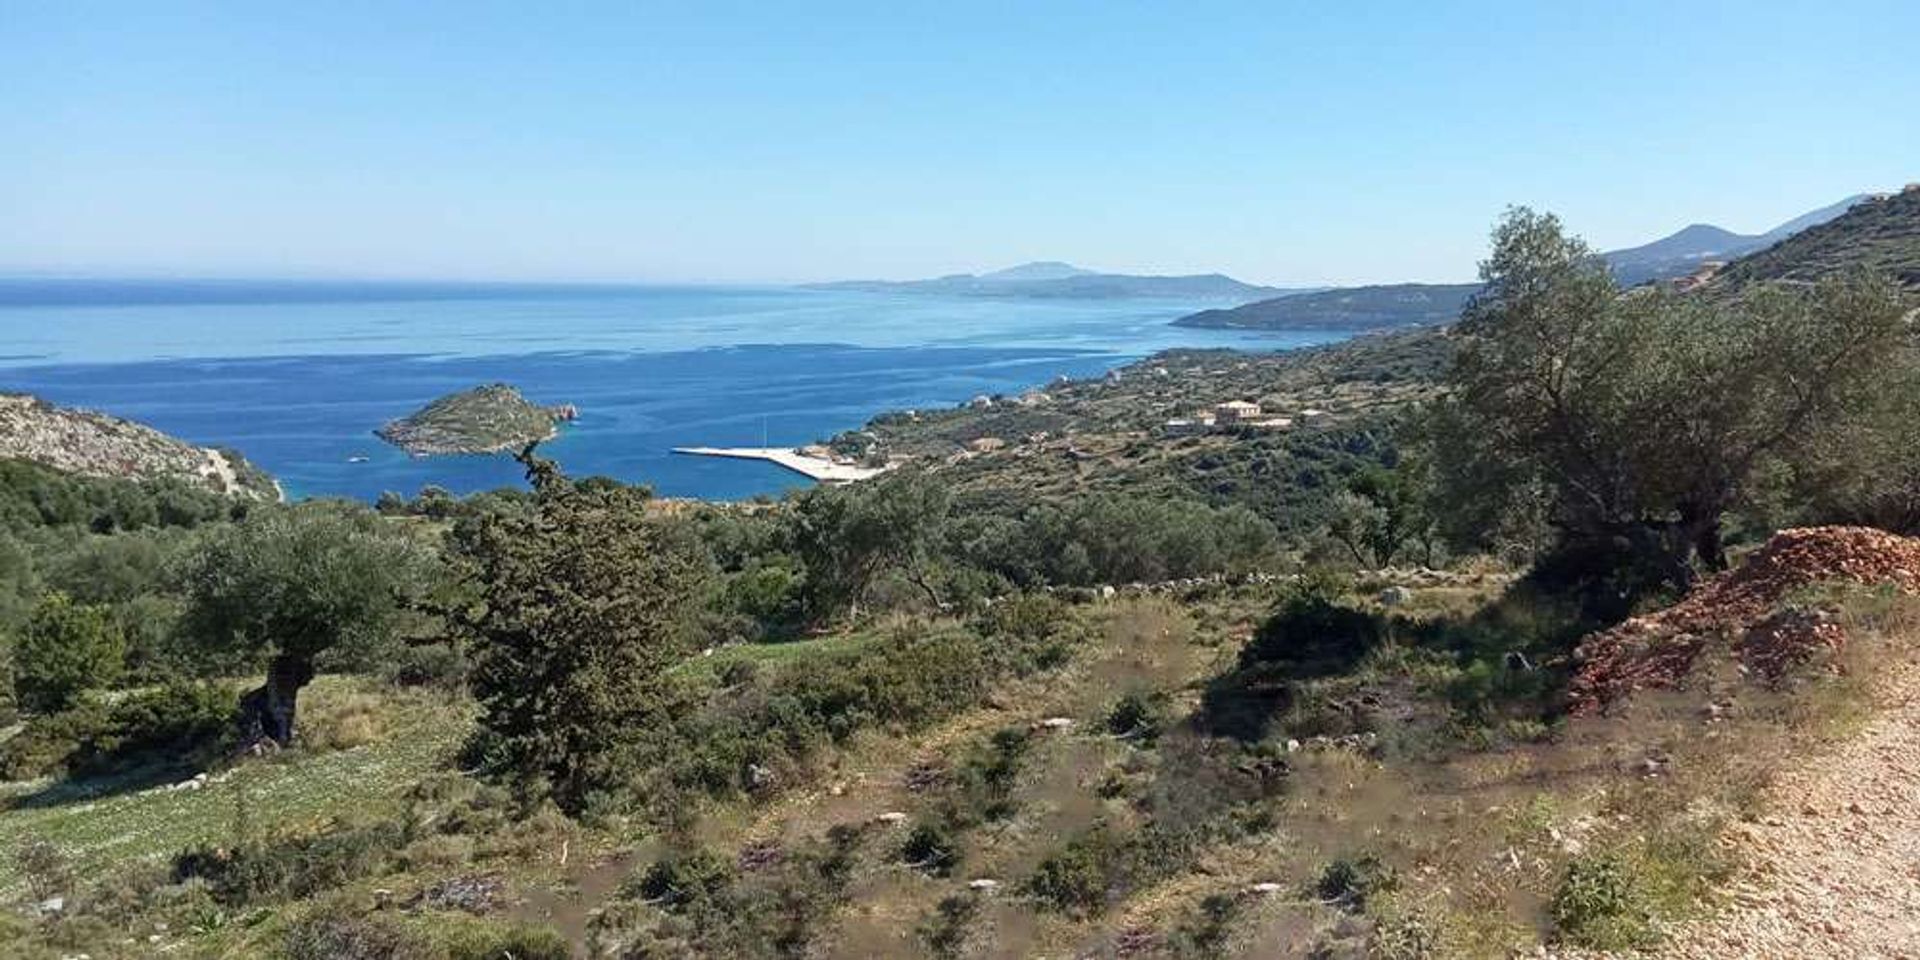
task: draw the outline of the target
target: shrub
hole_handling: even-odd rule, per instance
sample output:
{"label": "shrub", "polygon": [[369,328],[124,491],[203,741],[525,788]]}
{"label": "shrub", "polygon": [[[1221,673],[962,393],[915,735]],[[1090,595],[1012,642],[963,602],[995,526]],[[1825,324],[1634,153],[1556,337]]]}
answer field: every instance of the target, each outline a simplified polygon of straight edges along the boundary
{"label": "shrub", "polygon": [[1133,691],[1123,695],[1114,705],[1107,716],[1107,726],[1110,732],[1117,736],[1131,738],[1142,744],[1150,744],[1157,739],[1167,721],[1167,699],[1164,694],[1140,691]]}
{"label": "shrub", "polygon": [[169,768],[188,769],[203,765],[230,733],[236,697],[219,686],[202,683],[175,682],[155,690],[130,695],[108,708],[104,726],[92,736],[81,740],[67,764],[75,775],[96,776],[115,772],[160,757]]}
{"label": "shrub", "polygon": [[682,856],[666,858],[656,862],[642,875],[634,891],[643,899],[670,909],[681,908],[697,901],[713,898],[731,886],[735,878],[734,867],[710,852],[702,850]]}
{"label": "shrub", "polygon": [[994,636],[1006,636],[1031,643],[1046,639],[1069,620],[1070,612],[1065,603],[1046,593],[1030,593],[1020,595],[992,607],[983,619],[984,633]]}
{"label": "shrub", "polygon": [[932,915],[920,925],[918,932],[920,938],[936,960],[952,960],[961,957],[974,928],[980,912],[980,902],[977,897],[963,894],[945,897],[937,905]]}
{"label": "shrub", "polygon": [[69,892],[73,888],[74,877],[71,865],[66,855],[56,845],[44,840],[35,840],[25,844],[16,852],[15,861],[35,898],[43,900]]}
{"label": "shrub", "polygon": [[1212,958],[1224,955],[1231,932],[1231,925],[1241,911],[1241,903],[1234,897],[1222,894],[1213,894],[1204,898],[1191,916],[1179,924],[1169,937],[1167,943],[1168,953],[1177,958]]}
{"label": "shrub", "polygon": [[1556,938],[1571,944],[1598,949],[1632,949],[1650,945],[1656,938],[1651,911],[1628,863],[1618,856],[1601,854],[1580,857],[1570,861],[1549,906]]}
{"label": "shrub", "polygon": [[1026,890],[1046,907],[1083,920],[1105,909],[1114,876],[1126,851],[1120,839],[1105,825],[1099,825],[1073,839],[1065,848],[1042,861],[1026,883]]}
{"label": "shrub", "polygon": [[1439,937],[1428,919],[1418,913],[1396,913],[1380,918],[1376,924],[1370,946],[1373,955],[1385,960],[1426,960],[1439,955],[1440,948]]}
{"label": "shrub", "polygon": [[104,733],[108,724],[106,708],[99,703],[87,703],[62,712],[31,718],[16,735],[0,744],[0,774],[9,780],[27,780],[64,772],[69,759],[80,749],[81,744]]}
{"label": "shrub", "polygon": [[339,909],[329,909],[297,921],[288,927],[283,944],[287,960],[429,960],[431,952],[425,944],[409,935],[390,919],[377,915],[358,916]]}
{"label": "shrub", "polygon": [[1204,697],[1203,721],[1212,732],[1250,741],[1264,736],[1275,717],[1287,709],[1297,694],[1300,682],[1350,672],[1386,637],[1386,624],[1379,616],[1341,604],[1339,583],[1311,578],[1290,590],[1240,653],[1235,667],[1211,682]]}
{"label": "shrub", "polygon": [[1398,888],[1398,878],[1394,870],[1371,854],[1354,858],[1339,858],[1328,864],[1315,885],[1315,893],[1320,899],[1356,913],[1364,911],[1372,898]]}
{"label": "shrub", "polygon": [[447,960],[571,960],[573,953],[566,939],[550,928],[520,924],[494,925],[465,929],[447,938],[444,948]]}
{"label": "shrub", "polygon": [[168,770],[196,768],[212,754],[230,731],[235,699],[221,688],[207,684],[175,683],[156,690],[138,692],[110,705],[89,702],[55,714],[32,718],[17,735],[0,747],[0,772],[10,779],[24,779],[64,772],[79,776],[103,776],[141,765]]}
{"label": "shrub", "polygon": [[358,826],[340,826],[319,834],[273,838],[262,842],[245,843],[231,850],[202,846],[175,855],[172,876],[176,882],[200,878],[216,901],[227,906],[242,906],[259,902],[304,898],[386,870],[404,843],[405,831],[395,822],[379,822]]}
{"label": "shrub", "polygon": [[32,612],[13,652],[14,684],[18,702],[31,711],[52,712],[70,707],[83,691],[108,686],[116,680],[124,668],[124,638],[108,607],[75,603],[65,594],[56,592],[46,595]]}
{"label": "shrub", "polygon": [[940,824],[921,822],[913,827],[901,848],[901,860],[910,866],[938,876],[948,876],[960,860],[960,852],[957,840],[949,829]]}
{"label": "shrub", "polygon": [[[824,841],[805,841],[778,852],[778,857],[756,867],[750,877],[743,877],[733,865],[705,851],[669,858],[651,867],[596,920],[594,935],[603,952],[634,957],[786,958],[808,956],[815,933],[844,902],[851,871],[865,829],[845,826],[831,829]],[[647,913],[633,909],[635,896],[665,911],[665,916],[646,930]],[[649,943],[637,943],[635,935],[652,938]]]}

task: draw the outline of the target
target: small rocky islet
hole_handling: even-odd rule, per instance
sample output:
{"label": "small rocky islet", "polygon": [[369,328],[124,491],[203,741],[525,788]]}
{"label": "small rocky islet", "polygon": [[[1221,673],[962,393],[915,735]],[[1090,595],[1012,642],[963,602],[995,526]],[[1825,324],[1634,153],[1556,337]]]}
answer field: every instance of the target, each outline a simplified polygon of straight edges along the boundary
{"label": "small rocky islet", "polygon": [[503,383],[493,383],[450,394],[435,400],[409,416],[393,420],[374,431],[377,436],[416,457],[451,454],[482,454],[514,449],[555,437],[560,424],[578,419],[578,409],[570,403],[544,407],[527,400],[516,387]]}

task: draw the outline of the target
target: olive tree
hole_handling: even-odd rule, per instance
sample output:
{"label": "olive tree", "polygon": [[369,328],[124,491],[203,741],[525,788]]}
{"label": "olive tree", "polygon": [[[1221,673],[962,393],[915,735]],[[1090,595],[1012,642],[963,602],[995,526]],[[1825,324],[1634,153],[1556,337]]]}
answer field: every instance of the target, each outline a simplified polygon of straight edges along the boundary
{"label": "olive tree", "polygon": [[1603,260],[1550,216],[1516,208],[1495,227],[1492,253],[1481,269],[1486,288],[1470,303],[1456,329],[1457,347],[1449,379],[1452,394],[1430,420],[1436,432],[1431,452],[1448,509],[1469,517],[1495,503],[1524,516],[1537,501],[1562,548],[1611,550],[1647,567],[1651,580],[1685,588],[1699,567],[1723,568],[1722,521],[1745,496],[1761,464],[1791,452],[1805,437],[1847,421],[1888,383],[1909,333],[1899,290],[1883,278],[1850,276],[1807,287],[1765,287],[1733,296],[1682,295],[1657,287],[1620,291]]}
{"label": "olive tree", "polygon": [[400,528],[364,508],[331,502],[251,511],[243,521],[216,530],[187,557],[179,574],[186,605],[182,624],[202,656],[265,663],[263,685],[242,697],[239,720],[243,745],[269,740],[283,747],[292,741],[299,692],[314,678],[320,656],[363,654],[389,641],[411,598],[427,589],[433,577],[431,555]]}
{"label": "olive tree", "polygon": [[905,577],[937,606],[942,602],[931,577],[952,506],[946,489],[918,473],[897,473],[851,486],[817,488],[798,498],[791,521],[790,537],[806,568],[806,595],[812,617],[826,619],[843,613],[857,617],[860,603],[883,577],[890,573]]}

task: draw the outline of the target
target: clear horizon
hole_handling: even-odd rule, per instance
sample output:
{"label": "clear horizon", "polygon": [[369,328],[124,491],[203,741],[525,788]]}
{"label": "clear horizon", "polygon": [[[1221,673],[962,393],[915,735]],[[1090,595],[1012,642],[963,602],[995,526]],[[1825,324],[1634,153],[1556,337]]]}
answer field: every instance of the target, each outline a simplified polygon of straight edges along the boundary
{"label": "clear horizon", "polygon": [[1266,6],[1207,4],[1172,12],[1101,5],[754,8],[593,5],[556,12],[449,4],[273,9],[231,3],[19,5],[6,13],[9,57],[0,63],[0,128],[13,148],[0,155],[0,273],[14,276],[728,284],[919,278],[1052,259],[1113,273],[1224,273],[1247,282],[1287,286],[1470,280],[1492,222],[1511,203],[1553,211],[1600,249],[1640,245],[1697,222],[1752,234],[1855,193],[1895,189],[1920,176],[1919,63],[1893,38],[1914,35],[1920,7],[1888,2],[1666,6],[1638,2],[1579,11],[1493,3],[1442,11],[1416,4],[1282,11]]}

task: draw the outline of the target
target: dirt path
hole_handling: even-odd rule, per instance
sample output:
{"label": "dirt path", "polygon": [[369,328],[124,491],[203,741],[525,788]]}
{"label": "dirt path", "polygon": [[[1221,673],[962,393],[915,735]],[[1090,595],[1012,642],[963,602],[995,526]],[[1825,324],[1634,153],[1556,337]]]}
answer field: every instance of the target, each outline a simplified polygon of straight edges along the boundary
{"label": "dirt path", "polygon": [[1920,958],[1920,663],[1909,653],[1902,663],[1892,664],[1877,693],[1878,711],[1859,733],[1782,775],[1772,789],[1771,815],[1737,828],[1736,837],[1752,864],[1732,886],[1733,900],[1718,915],[1681,927],[1659,956],[1675,958]]}

